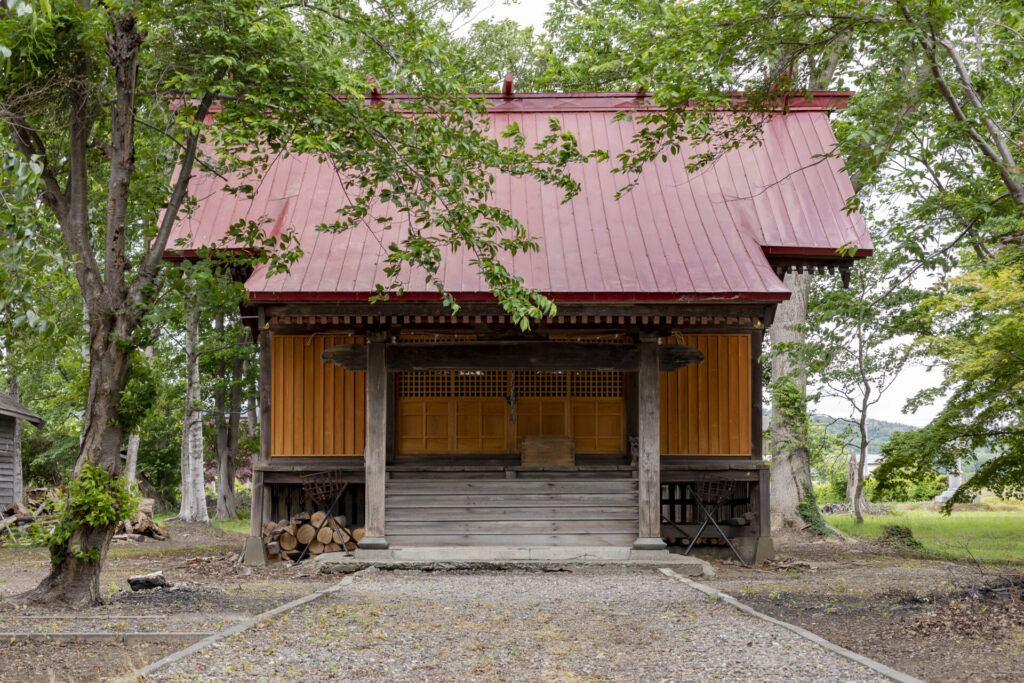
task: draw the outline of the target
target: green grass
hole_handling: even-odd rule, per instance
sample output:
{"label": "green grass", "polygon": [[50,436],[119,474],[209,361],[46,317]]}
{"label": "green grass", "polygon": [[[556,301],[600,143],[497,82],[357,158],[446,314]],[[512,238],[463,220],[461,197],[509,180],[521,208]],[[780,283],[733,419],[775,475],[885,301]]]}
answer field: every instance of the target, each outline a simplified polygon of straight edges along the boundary
{"label": "green grass", "polygon": [[984,562],[1024,564],[1024,507],[1004,504],[996,506],[983,504],[977,507],[996,507],[997,509],[978,509],[956,510],[948,517],[933,509],[911,505],[895,507],[895,515],[865,516],[864,525],[857,525],[852,515],[826,515],[827,521],[845,534],[862,539],[879,539],[883,526],[897,524],[910,527],[915,537],[929,554],[951,559],[962,560],[973,559]]}
{"label": "green grass", "polygon": [[[216,520],[211,518],[211,524],[216,528],[221,530],[248,534],[250,527],[250,520],[248,514],[236,520]],[[154,518],[157,523],[161,524],[166,520],[177,514],[173,512],[155,513]]]}

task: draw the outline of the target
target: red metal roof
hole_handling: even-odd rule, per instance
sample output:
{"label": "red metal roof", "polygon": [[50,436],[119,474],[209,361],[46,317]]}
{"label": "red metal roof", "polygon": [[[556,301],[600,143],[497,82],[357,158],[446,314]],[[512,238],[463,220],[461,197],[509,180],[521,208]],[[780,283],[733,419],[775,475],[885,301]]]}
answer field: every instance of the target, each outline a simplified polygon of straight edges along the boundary
{"label": "red metal roof", "polygon": [[[763,145],[731,151],[701,170],[688,175],[683,165],[695,150],[684,147],[677,158],[650,164],[635,188],[616,202],[614,192],[624,184],[623,176],[611,173],[614,161],[576,166],[569,170],[582,184],[582,193],[564,205],[559,191],[527,178],[499,178],[493,203],[508,208],[539,240],[541,252],[507,257],[506,264],[529,285],[559,299],[697,300],[742,298],[768,301],[788,298],[788,290],[774,273],[765,253],[793,256],[835,254],[840,247],[856,246],[859,256],[870,253],[871,242],[861,216],[842,209],[854,191],[839,159],[819,157],[836,143],[826,113],[843,95],[824,96],[775,116],[764,126]],[[293,156],[276,160],[252,201],[220,191],[225,182],[210,176],[195,178],[192,193],[200,202],[195,211],[176,225],[170,249],[187,249],[219,243],[227,227],[241,218],[269,218],[272,233],[294,227],[305,255],[287,273],[267,278],[262,266],[245,283],[254,301],[365,299],[384,277],[385,245],[405,237],[408,228],[396,220],[391,231],[382,231],[374,221],[336,236],[315,230],[317,225],[333,221],[346,196],[333,168],[310,157]],[[577,137],[581,150],[605,149],[612,158],[629,146],[639,123],[612,120],[615,112],[639,104],[635,94],[577,94],[498,97],[491,113],[491,136],[516,120],[528,140],[545,136],[552,113]],[[447,290],[463,298],[485,297],[488,290],[463,253],[445,255],[440,276]],[[406,298],[436,298],[436,289],[415,272],[404,274]],[[389,205],[381,205],[379,215],[388,215]]]}

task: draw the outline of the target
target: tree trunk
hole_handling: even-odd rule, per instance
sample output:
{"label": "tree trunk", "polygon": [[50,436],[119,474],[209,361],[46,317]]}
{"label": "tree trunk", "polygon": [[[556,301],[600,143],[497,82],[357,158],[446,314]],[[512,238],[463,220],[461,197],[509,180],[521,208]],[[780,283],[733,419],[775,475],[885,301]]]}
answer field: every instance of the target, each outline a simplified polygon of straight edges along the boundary
{"label": "tree trunk", "polygon": [[140,437],[137,432],[133,432],[129,435],[126,450],[126,455],[124,477],[129,483],[134,484],[136,480],[136,475],[138,454],[140,443]]}
{"label": "tree trunk", "polygon": [[[90,381],[79,456],[74,472],[75,477],[79,477],[86,462],[106,471],[115,477],[120,476],[120,449],[123,433],[118,422],[117,404],[128,377],[129,355],[121,340],[130,338],[130,322],[98,310],[90,319]],[[96,527],[81,523],[65,544],[51,549],[51,571],[36,588],[18,597],[19,602],[23,600],[36,603],[59,603],[80,606],[98,604],[101,598],[99,583],[100,569],[114,531],[114,525]],[[82,559],[83,553],[97,553],[99,560]]]}
{"label": "tree trunk", "polygon": [[[806,409],[806,370],[799,361],[784,351],[774,354],[771,362],[772,388],[781,387],[788,378],[796,395],[789,398],[796,404],[783,406],[779,400],[773,397],[770,427],[771,435],[771,523],[773,532],[802,529],[806,524],[799,514],[798,505],[805,492],[812,487],[807,440]],[[774,321],[769,331],[772,345],[777,348],[785,344],[796,344],[804,341],[805,334],[795,327],[805,324],[812,273],[786,273],[784,281],[792,291],[792,297],[778,305]]]}
{"label": "tree trunk", "polygon": [[205,498],[205,475],[203,465],[202,416],[201,404],[198,345],[199,327],[199,312],[198,303],[194,300],[189,302],[186,317],[186,364],[188,373],[183,428],[181,465],[182,479],[181,485],[182,499],[178,520],[188,522],[210,523]]}
{"label": "tree trunk", "polygon": [[[250,392],[246,400],[247,406],[246,415],[246,419],[248,430],[248,435],[250,436],[256,433],[258,421],[256,402],[255,395]],[[250,367],[250,361],[246,358],[243,362],[243,377],[247,377]]]}
{"label": "tree trunk", "polygon": [[[130,433],[128,440],[124,474],[125,479],[131,484],[135,484],[136,480],[137,462],[140,443],[140,436],[137,431]],[[154,346],[150,345],[146,347],[144,354],[150,360],[154,357],[155,351]]]}
{"label": "tree trunk", "polygon": [[[846,494],[845,504],[852,511],[855,507],[855,495],[860,479],[860,474],[859,459],[857,453],[851,452],[848,459]],[[866,506],[866,499],[862,491],[860,498],[864,506]]]}
{"label": "tree trunk", "polygon": [[[12,449],[13,465],[13,492],[14,502],[22,504],[24,495],[21,438],[22,436],[22,427],[21,420],[15,418]],[[19,388],[17,375],[12,364],[10,355],[8,353],[8,371],[9,375],[8,388],[8,394],[16,401],[20,401]]]}
{"label": "tree trunk", "polygon": [[[216,443],[218,466],[216,519],[238,519],[234,489],[235,479],[234,473],[238,447],[238,437],[239,415],[241,408],[241,389],[240,385],[241,359],[236,357],[233,361],[231,375],[228,376],[225,360],[219,359],[216,364],[216,371],[218,382],[215,393],[216,428],[217,434]],[[222,314],[218,314],[215,321],[215,328],[219,333],[223,332],[224,323]],[[221,383],[226,380],[230,381],[230,402],[227,398],[227,388]],[[224,335],[218,333],[218,340]],[[228,418],[224,420],[227,412]]]}
{"label": "tree trunk", "polygon": [[853,508],[857,524],[863,524],[863,516],[866,505],[866,500],[864,492],[864,482],[867,452],[869,444],[866,425],[871,388],[866,381],[863,386],[859,424],[860,441],[856,483],[853,504]]}

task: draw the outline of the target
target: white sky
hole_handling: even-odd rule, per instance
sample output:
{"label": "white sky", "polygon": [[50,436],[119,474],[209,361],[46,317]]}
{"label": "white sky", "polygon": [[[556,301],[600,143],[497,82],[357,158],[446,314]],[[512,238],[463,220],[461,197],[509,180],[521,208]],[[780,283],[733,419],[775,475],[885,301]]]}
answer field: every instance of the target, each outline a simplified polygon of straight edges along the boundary
{"label": "white sky", "polygon": [[[910,366],[903,371],[900,377],[872,409],[869,416],[875,419],[904,423],[916,426],[925,426],[941,410],[942,402],[921,408],[916,414],[903,414],[903,408],[907,400],[923,389],[935,386],[941,381],[941,370],[929,371],[923,366]],[[537,31],[542,31],[550,0],[479,0],[474,20],[495,19],[512,19],[523,25],[533,25]],[[852,415],[848,403],[839,399],[824,399],[810,408],[815,412],[838,417],[846,417]]]}
{"label": "white sky", "polygon": [[543,25],[550,2],[546,0],[478,0],[476,11],[479,15],[479,20],[490,18],[501,19],[512,19],[521,25],[533,25],[537,31],[543,30]]}

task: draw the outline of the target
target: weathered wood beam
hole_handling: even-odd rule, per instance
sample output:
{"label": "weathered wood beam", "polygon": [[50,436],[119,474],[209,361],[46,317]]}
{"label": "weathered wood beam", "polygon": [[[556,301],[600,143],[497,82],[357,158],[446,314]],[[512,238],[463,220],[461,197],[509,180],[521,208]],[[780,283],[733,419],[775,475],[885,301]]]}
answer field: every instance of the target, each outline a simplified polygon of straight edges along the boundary
{"label": "weathered wood beam", "polygon": [[660,523],[661,497],[660,472],[660,404],[658,354],[659,347],[655,336],[641,337],[638,372],[638,483],[639,533],[633,547],[640,550],[656,550],[666,548],[661,536]]}
{"label": "weathered wood beam", "polygon": [[366,535],[359,544],[361,548],[376,549],[388,548],[388,543],[385,536],[385,496],[387,424],[387,380],[385,350],[386,346],[384,334],[373,336],[363,348],[367,362],[366,394],[365,469],[365,525]]}
{"label": "weathered wood beam", "polygon": [[[636,371],[639,367],[640,345],[537,341],[502,341],[498,342],[462,342],[419,344],[396,343],[387,345],[385,353],[387,372],[448,369],[570,369],[616,371]],[[702,362],[705,356],[697,349],[682,345],[654,346],[656,366],[661,371],[673,371],[690,364]],[[366,371],[368,346],[360,345],[339,345],[325,350],[322,355],[322,361],[336,364],[350,371]]]}

